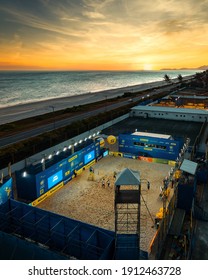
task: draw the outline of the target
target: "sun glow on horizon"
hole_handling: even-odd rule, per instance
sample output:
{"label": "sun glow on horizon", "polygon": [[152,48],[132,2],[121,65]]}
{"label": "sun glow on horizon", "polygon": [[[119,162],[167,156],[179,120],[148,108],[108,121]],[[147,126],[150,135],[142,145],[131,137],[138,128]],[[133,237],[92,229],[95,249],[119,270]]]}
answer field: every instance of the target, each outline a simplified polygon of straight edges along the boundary
{"label": "sun glow on horizon", "polygon": [[169,68],[173,69],[188,68],[197,68],[208,63],[208,36],[206,36],[208,28],[207,15],[205,8],[208,0],[200,1],[185,1],[182,6],[177,0],[171,0],[171,6],[164,1],[158,0],[139,1],[135,0],[125,0],[121,1],[115,0],[96,1],[88,0],[70,1],[66,0],[54,1],[43,0],[37,2],[37,8],[32,1],[27,1],[27,5],[22,1],[9,0],[4,2],[0,9],[1,14],[0,21],[1,30],[0,47],[0,70],[37,70],[41,69],[60,70],[138,70],[151,71]]}
{"label": "sun glow on horizon", "polygon": [[148,71],[154,70],[153,67],[153,65],[149,63],[145,63],[143,66],[143,70]]}

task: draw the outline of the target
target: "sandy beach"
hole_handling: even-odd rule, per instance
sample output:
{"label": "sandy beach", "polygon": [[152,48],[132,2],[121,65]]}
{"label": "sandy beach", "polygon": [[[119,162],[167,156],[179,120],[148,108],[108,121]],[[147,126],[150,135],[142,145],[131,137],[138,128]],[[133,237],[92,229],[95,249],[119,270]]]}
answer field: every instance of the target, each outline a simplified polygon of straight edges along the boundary
{"label": "sandy beach", "polygon": [[0,107],[0,124],[8,123],[26,118],[53,112],[53,110],[56,111],[63,109],[68,108],[75,106],[86,104],[98,101],[105,100],[119,96],[121,96],[126,92],[132,92],[141,91],[153,88],[162,86],[168,84],[164,81],[158,81],[160,82],[155,82],[126,87],[121,88],[111,89],[103,91],[91,93],[87,93],[79,95],[74,96],[51,99],[43,100],[38,102],[18,104],[14,106]]}

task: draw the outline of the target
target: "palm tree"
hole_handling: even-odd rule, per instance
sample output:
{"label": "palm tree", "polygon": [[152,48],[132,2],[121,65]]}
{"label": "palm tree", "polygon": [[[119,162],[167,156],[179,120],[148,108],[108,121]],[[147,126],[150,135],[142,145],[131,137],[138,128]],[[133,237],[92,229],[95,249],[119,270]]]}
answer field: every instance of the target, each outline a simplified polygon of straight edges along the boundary
{"label": "palm tree", "polygon": [[204,83],[204,87],[208,88],[208,70],[205,70],[204,73],[204,78],[203,76]]}
{"label": "palm tree", "polygon": [[171,83],[171,78],[166,74],[165,73],[164,78],[165,82],[170,83]]}
{"label": "palm tree", "polygon": [[182,86],[183,78],[181,74],[179,74],[177,78],[179,82],[179,86],[178,87],[180,88]]}
{"label": "palm tree", "polygon": [[180,73],[177,78],[180,83],[182,83],[183,79],[182,75]]}

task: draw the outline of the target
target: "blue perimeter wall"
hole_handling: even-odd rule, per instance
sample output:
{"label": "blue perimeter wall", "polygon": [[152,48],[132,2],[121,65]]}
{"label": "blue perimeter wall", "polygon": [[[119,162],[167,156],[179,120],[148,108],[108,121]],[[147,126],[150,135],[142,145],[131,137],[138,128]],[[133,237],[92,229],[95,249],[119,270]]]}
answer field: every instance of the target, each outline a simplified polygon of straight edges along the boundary
{"label": "blue perimeter wall", "polygon": [[[40,162],[34,171],[33,166],[15,172],[16,180],[16,185],[18,197],[27,201],[32,201],[36,199],[48,191],[62,182],[65,184],[72,179],[74,172],[83,168],[92,161],[100,157],[101,154],[100,143],[101,142],[97,141],[80,150],[69,156],[61,160],[49,167],[42,171],[42,165]],[[24,176],[24,172],[27,174]]]}
{"label": "blue perimeter wall", "polygon": [[[130,153],[138,157],[139,156],[143,156],[148,157],[165,159],[172,160],[176,160],[184,143],[183,139],[172,140],[168,139],[158,138],[154,137],[142,136],[127,134],[120,134],[118,140],[119,138],[119,152],[126,153]],[[136,143],[140,143],[140,145],[134,144]]]}
{"label": "blue perimeter wall", "polygon": [[60,254],[60,258],[66,257],[70,258],[71,256],[76,259],[87,260],[112,259],[114,256],[114,232],[103,229],[75,220],[53,213],[10,199],[7,202],[0,206],[0,231],[6,233],[10,236],[14,234],[24,239],[43,244],[50,251],[56,254]]}

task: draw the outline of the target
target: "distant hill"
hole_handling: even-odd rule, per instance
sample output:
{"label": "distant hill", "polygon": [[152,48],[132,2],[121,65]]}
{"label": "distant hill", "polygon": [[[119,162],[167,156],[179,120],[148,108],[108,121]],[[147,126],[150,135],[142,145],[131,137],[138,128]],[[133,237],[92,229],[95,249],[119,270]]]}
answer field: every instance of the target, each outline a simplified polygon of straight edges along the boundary
{"label": "distant hill", "polygon": [[160,70],[208,70],[208,65],[204,65],[196,68],[184,68],[186,67],[182,68],[164,68]]}
{"label": "distant hill", "polygon": [[199,70],[208,70],[208,65],[205,65],[203,66],[196,68]]}

